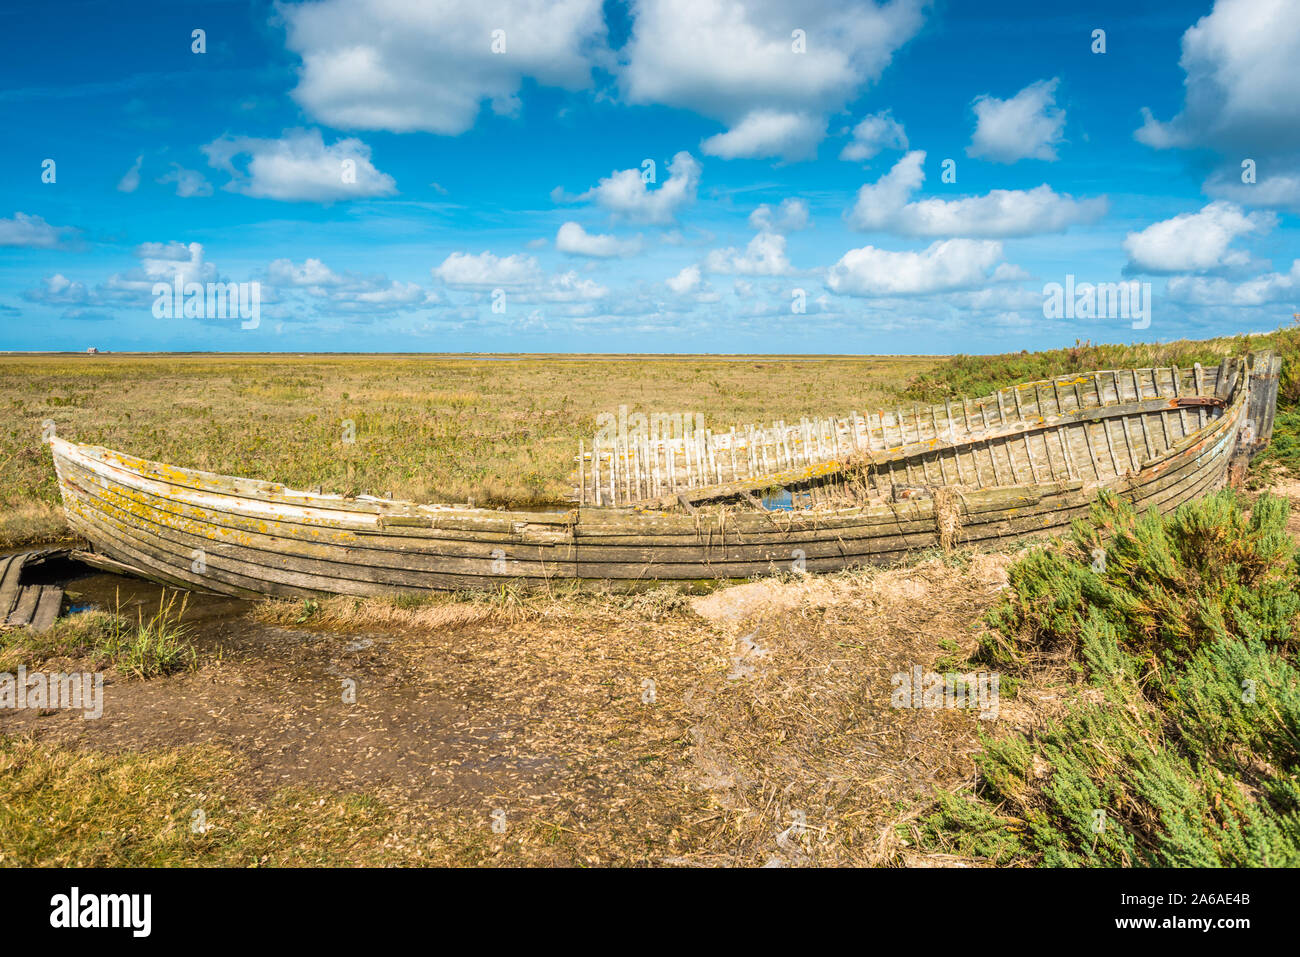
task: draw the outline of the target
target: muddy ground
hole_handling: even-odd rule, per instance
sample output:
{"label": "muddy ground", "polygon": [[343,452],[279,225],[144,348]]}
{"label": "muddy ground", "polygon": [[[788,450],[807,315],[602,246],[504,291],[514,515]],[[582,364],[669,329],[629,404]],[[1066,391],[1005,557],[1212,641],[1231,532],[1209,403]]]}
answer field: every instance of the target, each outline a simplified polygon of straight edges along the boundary
{"label": "muddy ground", "polygon": [[[971,712],[890,708],[891,675],[919,666],[928,671],[972,651],[980,617],[1005,585],[1006,557],[961,555],[898,569],[746,584],[695,599],[519,603],[405,609],[340,599],[309,617],[301,604],[258,606],[217,596],[191,596],[187,613],[198,655],[195,670],[143,681],[107,675],[103,718],[85,721],[77,712],[0,711],[0,735],[32,735],[46,748],[113,755],[212,746],[234,756],[240,771],[223,785],[246,804],[270,801],[285,787],[373,798],[404,833],[393,841],[446,843],[449,863],[751,864],[882,863],[907,855],[893,825],[926,802],[935,787],[953,787],[971,778],[977,730],[995,725]],[[144,582],[95,573],[68,585],[78,606],[153,610],[162,590]],[[42,671],[73,670],[78,661],[46,661]]]}

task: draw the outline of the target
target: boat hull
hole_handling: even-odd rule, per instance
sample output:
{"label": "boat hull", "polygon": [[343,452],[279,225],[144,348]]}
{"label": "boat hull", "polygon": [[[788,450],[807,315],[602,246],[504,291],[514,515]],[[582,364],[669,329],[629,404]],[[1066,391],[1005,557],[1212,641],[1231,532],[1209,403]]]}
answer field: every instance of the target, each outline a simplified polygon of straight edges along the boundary
{"label": "boat hull", "polygon": [[[1141,508],[1165,512],[1224,484],[1248,408],[1245,370],[1235,381],[1220,374],[1216,388],[1195,410],[1195,426],[1180,435],[1172,422],[1188,421],[1187,406],[1155,395],[1125,405],[1118,394],[1112,412],[1057,406],[1057,418],[1027,422],[1023,433],[1041,431],[1046,461],[1033,462],[1033,441],[1014,429],[946,447],[934,444],[900,459],[908,475],[932,457],[926,476],[942,472],[945,454],[955,468],[968,455],[967,475],[983,466],[991,484],[998,467],[998,442],[1007,443],[1004,479],[1051,470],[1052,480],[955,487],[942,507],[932,498],[790,512],[717,510],[675,513],[583,506],[564,512],[525,512],[437,506],[294,491],[278,485],[179,468],[57,438],[51,443],[68,522],[92,547],[92,560],[174,586],[247,597],[272,596],[370,595],[500,587],[505,581],[537,586],[576,580],[634,589],[656,581],[735,579],[793,571],[826,572],[859,565],[893,563],[916,551],[939,546],[944,509],[956,508],[957,526],[946,542],[987,549],[1026,537],[1060,533],[1086,512],[1104,487]],[[1051,464],[1052,428],[1058,427],[1063,450]],[[1012,449],[1025,448],[1019,464]]]}

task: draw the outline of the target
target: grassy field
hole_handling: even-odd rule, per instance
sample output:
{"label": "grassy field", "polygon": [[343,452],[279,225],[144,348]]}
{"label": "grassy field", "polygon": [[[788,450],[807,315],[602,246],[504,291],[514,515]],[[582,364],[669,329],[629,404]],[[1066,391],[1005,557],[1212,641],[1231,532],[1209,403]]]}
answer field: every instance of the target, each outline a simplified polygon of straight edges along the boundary
{"label": "grassy field", "polygon": [[54,474],[40,433],[49,421],[62,436],[180,465],[351,494],[367,492],[417,500],[520,506],[559,503],[571,496],[577,443],[596,434],[600,415],[699,413],[710,428],[880,408],[898,400],[937,401],[945,397],[981,395],[1018,382],[1067,371],[1216,361],[1254,348],[1273,347],[1284,355],[1280,433],[1273,457],[1300,470],[1290,413],[1300,404],[1300,329],[1293,327],[1264,336],[1126,346],[1080,344],[1051,352],[949,357],[509,357],[120,355],[0,357],[0,462],[7,479],[0,491],[0,547],[50,540],[62,532]]}
{"label": "grassy field", "polygon": [[[1300,524],[1285,500],[1226,492],[1159,519],[1105,502],[1067,538],[1004,555],[928,554],[899,567],[752,583],[697,599],[663,591],[638,596],[448,595],[420,601],[263,602],[235,621],[81,615],[44,637],[0,630],[0,668],[110,669],[109,722],[72,715],[0,714],[0,865],[725,865],[1202,866],[1293,865],[1300,860],[1300,708],[1296,629],[1300,621]],[[1065,370],[1194,363],[1272,346],[1285,357],[1275,442],[1256,478],[1300,502],[1300,406],[1300,329],[1264,337],[945,358],[462,359],[399,357],[0,357],[0,457],[10,479],[0,501],[0,533],[21,542],[58,532],[57,493],[39,428],[53,418],[60,434],[174,462],[301,485],[423,498],[524,504],[563,498],[574,448],[603,411],[700,412],[718,426],[970,394]],[[968,710],[894,708],[890,678],[913,669],[1001,674],[999,716],[987,723]],[[363,693],[349,709],[338,702],[338,678],[355,675]],[[356,422],[356,445],[341,442],[343,419]]]}
{"label": "grassy field", "polygon": [[[890,399],[916,374],[935,366],[936,359],[908,357],[834,358],[438,358],[370,356],[160,356],[0,356],[0,462],[7,479],[0,491],[0,544],[45,538],[59,526],[51,511],[59,499],[47,448],[40,443],[43,422],[53,421],[59,435],[175,464],[352,494],[365,491],[411,499],[501,505],[551,504],[569,497],[579,439],[591,440],[601,413],[701,413],[708,428],[863,410]],[[346,422],[354,425],[355,442],[344,442]]]}

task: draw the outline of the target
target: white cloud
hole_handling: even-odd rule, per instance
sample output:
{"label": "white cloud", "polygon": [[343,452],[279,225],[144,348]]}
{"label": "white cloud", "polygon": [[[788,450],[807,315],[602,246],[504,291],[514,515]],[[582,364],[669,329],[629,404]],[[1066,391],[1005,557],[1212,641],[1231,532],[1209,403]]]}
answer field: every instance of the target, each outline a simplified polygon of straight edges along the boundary
{"label": "white cloud", "polygon": [[[1215,199],[1225,199],[1245,205],[1288,210],[1300,215],[1300,169],[1275,173],[1263,172],[1254,183],[1242,183],[1238,168],[1231,167],[1213,175],[1204,182],[1203,188],[1207,195]],[[1278,168],[1277,163],[1266,162],[1265,170]]]}
{"label": "white cloud", "polygon": [[441,265],[430,271],[450,288],[483,292],[499,288],[508,290],[515,301],[561,304],[587,303],[606,297],[609,289],[573,270],[545,277],[535,257],[518,254],[499,258],[488,251],[477,255],[454,253],[448,256]]}
{"label": "white cloud", "polygon": [[176,195],[183,198],[211,196],[213,192],[212,186],[200,172],[184,168],[180,164],[174,163],[172,171],[159,178],[158,183],[163,184],[171,182],[176,183]]}
{"label": "white cloud", "polygon": [[547,302],[584,302],[598,300],[608,294],[608,289],[592,280],[581,277],[571,270],[550,278],[546,284],[529,295],[521,297],[523,301],[529,301],[535,298]]}
{"label": "white cloud", "polygon": [[83,283],[73,281],[58,273],[43,280],[41,288],[25,292],[23,297],[29,301],[51,304],[80,305],[89,302],[90,293]]}
{"label": "white cloud", "polygon": [[865,297],[918,295],[974,288],[985,285],[996,278],[994,274],[1002,257],[1003,248],[1001,242],[952,239],[935,242],[923,251],[889,251],[870,246],[848,251],[828,272],[827,285],[833,291],[840,294]]}
{"label": "white cloud", "polygon": [[1156,273],[1193,272],[1245,266],[1251,259],[1246,252],[1230,248],[1230,244],[1239,237],[1258,232],[1267,232],[1277,221],[1272,213],[1246,213],[1236,204],[1218,201],[1205,206],[1200,212],[1180,214],[1170,219],[1154,223],[1141,231],[1128,234],[1122,246],[1129,255],[1129,270]]}
{"label": "white cloud", "polygon": [[[808,0],[795,11],[781,0],[641,0],[637,3],[621,79],[628,101],[640,104],[656,103],[689,109],[723,122],[730,131],[706,141],[705,152],[729,158],[778,156],[789,160],[807,156],[825,133],[827,115],[845,106],[864,87],[878,78],[898,48],[915,35],[922,25],[925,0],[897,0],[881,5],[865,0]],[[807,53],[794,52],[792,34],[795,29],[805,31]]]}
{"label": "white cloud", "polygon": [[826,118],[802,113],[774,110],[754,110],[746,115],[732,129],[706,138],[701,144],[702,152],[725,159],[778,156],[788,160],[807,159],[815,155],[816,145],[826,136]]}
{"label": "white cloud", "polygon": [[314,304],[328,312],[363,313],[388,313],[437,304],[438,299],[417,284],[391,280],[382,275],[368,276],[335,272],[319,259],[309,257],[300,266],[284,258],[272,261],[267,268],[267,280],[282,295],[300,294],[315,300]]}
{"label": "white cloud", "polygon": [[268,278],[276,284],[297,287],[319,287],[340,285],[345,281],[319,259],[308,257],[301,266],[295,265],[290,259],[283,258],[272,261],[268,267]]}
{"label": "white cloud", "polygon": [[809,224],[809,210],[806,202],[794,197],[783,200],[775,210],[767,204],[761,204],[750,215],[749,222],[752,227],[760,231],[780,233],[786,233],[805,229]]}
{"label": "white cloud", "polygon": [[1045,184],[1030,190],[992,190],[987,194],[950,200],[933,198],[915,201],[909,199],[924,181],[925,151],[913,151],[906,154],[875,182],[861,186],[854,205],[846,214],[847,223],[859,230],[880,230],[913,237],[935,237],[1004,238],[1063,232],[1073,225],[1095,221],[1105,214],[1107,203],[1103,198],[1077,200],[1066,194],[1058,194]]}
{"label": "white cloud", "polygon": [[[259,282],[262,307],[273,307],[277,319],[293,321],[336,315],[364,317],[387,315],[441,304],[440,297],[413,283],[332,270],[319,259],[309,258],[299,265],[286,258],[270,262]],[[113,274],[92,289],[61,274],[47,277],[38,288],[23,293],[27,300],[54,306],[143,309],[153,304],[155,284],[225,282],[215,265],[207,260],[203,245],[195,242],[145,242],[134,249],[139,265],[129,270]],[[103,313],[83,312],[80,316],[64,312],[64,318],[107,318]]]}
{"label": "white cloud", "polygon": [[217,281],[218,275],[216,267],[205,259],[204,248],[200,243],[161,242],[145,242],[136,247],[134,253],[139,261],[138,266],[125,272],[114,273],[91,291],[84,283],[75,282],[60,274],[46,278],[40,288],[26,291],[23,296],[30,301],[52,304],[71,304],[101,306],[127,305],[138,306],[152,302],[154,285],[159,282],[173,283],[178,279],[183,283]]}
{"label": "white cloud", "polygon": [[[319,130],[286,130],[280,139],[261,139],[249,137],[223,137],[201,148],[211,165],[228,173],[232,178],[224,189],[255,197],[291,201],[314,201],[327,202],[342,199],[389,195],[397,191],[392,177],[377,170],[371,162],[369,146],[354,138],[341,139],[327,147]],[[248,157],[245,169],[240,169],[235,160],[244,155]]]}
{"label": "white cloud", "polygon": [[[293,97],[315,119],[335,128],[430,132],[455,136],[472,127],[485,100],[497,113],[512,114],[520,108],[518,93],[526,76],[544,85],[576,90],[588,86],[593,64],[607,62],[601,0],[484,0],[430,3],[425,0],[325,0],[321,2],[276,6],[287,27],[286,47],[303,59]],[[505,53],[494,53],[492,47],[496,30],[504,31]]]}
{"label": "white cloud", "polygon": [[59,247],[63,234],[71,231],[66,228],[53,226],[37,215],[30,215],[20,212],[15,212],[14,217],[7,219],[0,219],[0,246],[5,246],[48,249]]}
{"label": "white cloud", "polygon": [[1210,277],[1185,275],[1172,277],[1166,284],[1166,296],[1172,301],[1190,305],[1244,307],[1256,306],[1282,302],[1300,303],[1300,260],[1294,260],[1289,272],[1284,274],[1275,272],[1263,275],[1238,283],[1234,283],[1221,277]]}
{"label": "white cloud", "polygon": [[[1202,185],[1208,196],[1258,207],[1285,209],[1300,214],[1300,99],[1295,96],[1300,48],[1300,20],[1293,0],[1217,0],[1211,12],[1183,33],[1180,64],[1185,72],[1183,109],[1169,121],[1159,121],[1148,108],[1143,108],[1144,123],[1134,134],[1138,141],[1157,149],[1212,150],[1220,155],[1221,164]],[[1241,163],[1248,158],[1255,161],[1257,182],[1243,184]]]}
{"label": "white cloud", "polygon": [[865,184],[859,189],[854,206],[846,213],[847,222],[855,228],[865,230],[897,228],[902,212],[907,206],[912,195],[925,181],[924,164],[926,153],[918,150],[909,152],[899,159],[889,171],[883,174],[873,183]]}
{"label": "white cloud", "polygon": [[1060,79],[1032,83],[1009,99],[1003,100],[987,95],[977,97],[972,105],[978,121],[972,142],[966,151],[969,156],[986,158],[998,163],[1013,163],[1021,159],[1032,158],[1052,161],[1057,159],[1055,148],[1062,140],[1066,116],[1064,111],[1056,107],[1054,95]]}
{"label": "white cloud", "polygon": [[902,125],[895,120],[889,110],[866,116],[852,129],[852,140],[841,150],[840,159],[848,161],[859,162],[869,160],[886,149],[907,150],[909,143]]}
{"label": "white cloud", "polygon": [[330,310],[372,313],[390,312],[423,307],[434,304],[437,300],[417,284],[384,279],[374,281],[373,285],[357,289],[347,289],[327,295]]}
{"label": "white cloud", "polygon": [[431,271],[434,276],[453,288],[517,287],[537,283],[541,278],[541,270],[535,257],[517,254],[500,258],[486,251],[477,255],[457,252],[451,254],[437,267]]}
{"label": "white cloud", "polygon": [[702,280],[702,273],[699,265],[690,265],[682,269],[678,274],[665,280],[668,287],[677,294],[685,294],[695,291],[700,287]]}
{"label": "white cloud", "polygon": [[137,271],[111,276],[107,287],[125,290],[150,288],[157,281],[173,281],[180,275],[182,283],[215,281],[218,271],[213,263],[206,261],[203,244],[195,242],[188,243],[176,242],[163,243],[147,242],[139,245],[134,253],[140,260],[140,266]]}
{"label": "white cloud", "polygon": [[1180,64],[1186,74],[1184,110],[1167,122],[1160,122],[1146,109],[1144,123],[1135,135],[1141,142],[1156,148],[1211,146],[1239,158],[1258,148],[1270,151],[1300,147],[1300,98],[1296,97],[1297,65],[1300,60],[1300,20],[1293,0],[1217,0],[1212,11],[1183,34]]}
{"label": "white cloud", "polygon": [[[963,291],[944,294],[946,301],[970,313],[995,313],[1010,310],[1038,310],[1041,318],[1043,295],[1040,290],[1008,285],[997,285],[970,291]],[[994,272],[994,282],[1028,278],[1019,267],[1003,262]],[[1011,276],[1012,271],[1019,275]]]}
{"label": "white cloud", "polygon": [[143,160],[143,153],[136,158],[133,165],[122,177],[116,187],[118,191],[126,193],[132,193],[138,188],[140,180],[140,172]]}
{"label": "white cloud", "polygon": [[905,233],[921,236],[1011,237],[1064,232],[1072,225],[1096,221],[1106,212],[1107,204],[1104,199],[1077,200],[1070,196],[1056,193],[1046,183],[1029,190],[993,190],[986,194],[947,201],[931,198],[909,204],[900,215]]}
{"label": "white cloud", "polygon": [[599,181],[597,185],[576,198],[593,201],[617,215],[630,220],[655,224],[665,224],[673,221],[678,210],[695,201],[701,170],[700,164],[688,152],[680,151],[672,159],[668,168],[669,178],[657,188],[651,189],[644,179],[640,168],[617,171]]}
{"label": "white cloud", "polygon": [[720,302],[723,297],[704,276],[704,272],[700,265],[693,264],[683,268],[675,275],[664,280],[664,284],[673,295],[667,305],[657,297],[649,298],[641,293],[629,306],[635,313],[672,311],[684,318],[689,317],[696,304],[710,304]]}
{"label": "white cloud", "polygon": [[588,234],[578,222],[566,222],[559,228],[556,238],[556,250],[567,254],[599,258],[608,258],[633,255],[640,251],[642,244],[639,238],[621,240],[615,236],[607,234]]}
{"label": "white cloud", "polygon": [[761,232],[752,239],[743,252],[733,247],[711,251],[705,259],[704,268],[709,272],[729,274],[775,276],[791,273],[791,266],[785,252],[785,236],[771,232]]}

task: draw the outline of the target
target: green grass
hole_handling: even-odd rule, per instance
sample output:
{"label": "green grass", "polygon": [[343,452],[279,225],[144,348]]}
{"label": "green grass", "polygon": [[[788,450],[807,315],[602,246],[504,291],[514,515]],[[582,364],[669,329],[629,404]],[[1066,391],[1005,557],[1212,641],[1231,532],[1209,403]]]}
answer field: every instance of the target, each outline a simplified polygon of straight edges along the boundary
{"label": "green grass", "polygon": [[176,604],[176,591],[166,598],[160,597],[158,611],[146,619],[142,609],[137,611],[137,620],[133,625],[118,613],[111,618],[114,623],[101,638],[95,649],[95,655],[111,660],[119,672],[129,676],[146,679],[194,667],[197,657],[190,641],[191,627],[182,620],[189,600],[187,595]]}
{"label": "green grass", "polygon": [[47,631],[39,634],[26,627],[0,632],[0,671],[11,671],[20,665],[35,666],[55,658],[88,658],[98,666],[113,666],[122,676],[146,679],[194,668],[197,656],[191,641],[191,627],[183,621],[188,598],[177,599],[174,591],[167,599],[160,598],[159,610],[146,618],[142,609],[138,611],[134,621],[120,610],[83,612],[60,619]]}
{"label": "green grass", "polygon": [[1294,324],[1263,335],[1227,337],[1201,341],[1183,340],[1160,344],[1094,344],[1080,340],[1072,347],[1031,353],[1026,351],[988,356],[956,355],[913,375],[901,390],[901,397],[920,402],[937,402],[952,396],[980,396],[1011,385],[1062,374],[1112,368],[1144,368],[1173,365],[1186,369],[1198,361],[1203,365],[1216,365],[1225,357],[1242,356],[1251,351],[1273,349],[1284,359],[1279,390],[1279,410],[1290,410],[1300,406],[1300,325]]}
{"label": "green grass", "polygon": [[1283,466],[1294,473],[1300,474],[1300,410],[1291,409],[1286,411],[1279,410],[1275,420],[1275,430],[1271,443],[1264,455],[1265,461]]}
{"label": "green grass", "polygon": [[[1063,716],[1030,733],[985,737],[974,793],[944,793],[921,832],[928,848],[1002,863],[1059,866],[1300,866],[1300,685],[1295,627],[1300,606],[1296,545],[1286,532],[1287,503],[1265,495],[1251,506],[1237,492],[1225,491],[1183,506],[1170,516],[1138,515],[1114,497],[1105,496],[1067,542],[1035,551],[1011,568],[1009,597],[988,616],[990,627],[976,658],[1018,677],[1047,661],[1066,664],[1078,677],[1078,696]],[[1095,548],[1106,549],[1105,570],[1094,570]]]}
{"label": "green grass", "polygon": [[69,533],[61,508],[41,502],[31,502],[0,512],[0,548],[6,549],[45,543],[52,543],[68,537]]}
{"label": "green grass", "polygon": [[174,464],[334,492],[385,494],[422,501],[506,505],[553,504],[569,497],[579,440],[593,438],[602,413],[701,414],[710,428],[864,410],[886,403],[909,376],[937,361],[927,357],[859,357],[790,359],[777,357],[521,357],[517,362],[431,356],[100,356],[0,356],[0,460],[7,481],[0,488],[0,515],[37,508],[8,537],[18,545],[50,534],[38,511],[58,508],[59,496],[48,447],[40,441],[44,422],[53,421],[58,435]]}
{"label": "green grass", "polygon": [[142,866],[342,866],[363,859],[373,864],[401,862],[383,843],[391,828],[391,815],[366,795],[325,795],[303,788],[285,788],[259,800],[230,789],[242,772],[238,761],[225,751],[204,747],[109,754],[48,746],[31,737],[0,737],[0,775],[4,800],[0,802],[0,865],[53,867]]}

